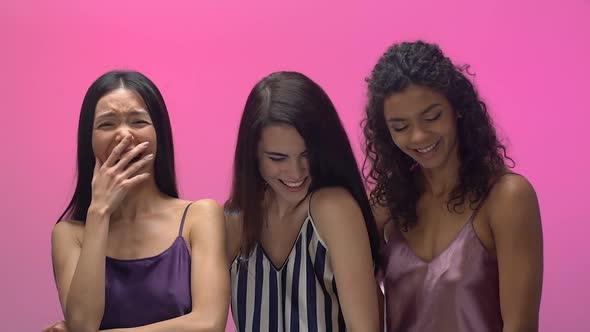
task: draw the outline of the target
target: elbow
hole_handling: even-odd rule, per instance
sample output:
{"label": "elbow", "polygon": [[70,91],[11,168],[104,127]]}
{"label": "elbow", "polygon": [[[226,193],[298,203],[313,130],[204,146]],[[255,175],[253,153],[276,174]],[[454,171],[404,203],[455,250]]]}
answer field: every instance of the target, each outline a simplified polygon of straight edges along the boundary
{"label": "elbow", "polygon": [[364,324],[350,324],[350,326],[347,322],[347,331],[352,332],[367,332],[371,331],[378,332],[383,331],[378,321],[373,321],[371,322],[367,322]]}
{"label": "elbow", "polygon": [[66,324],[68,331],[73,332],[96,332],[99,330],[100,322],[93,319],[89,319],[83,315],[79,313],[72,313],[66,316]]}
{"label": "elbow", "polygon": [[216,319],[212,317],[213,318],[203,320],[200,325],[199,331],[214,332],[224,332],[225,330],[226,325],[227,317],[224,319]]}
{"label": "elbow", "polygon": [[506,321],[503,330],[503,332],[538,332],[538,323],[528,323],[510,324],[506,324]]}
{"label": "elbow", "polygon": [[66,325],[68,329],[68,331],[73,332],[96,332],[98,331],[98,327],[96,327],[83,321],[79,321],[73,320],[75,321],[66,321]]}
{"label": "elbow", "polygon": [[226,327],[227,319],[227,315],[224,316],[211,313],[207,315],[194,315],[191,320],[193,323],[191,329],[195,331],[204,332],[224,332]]}

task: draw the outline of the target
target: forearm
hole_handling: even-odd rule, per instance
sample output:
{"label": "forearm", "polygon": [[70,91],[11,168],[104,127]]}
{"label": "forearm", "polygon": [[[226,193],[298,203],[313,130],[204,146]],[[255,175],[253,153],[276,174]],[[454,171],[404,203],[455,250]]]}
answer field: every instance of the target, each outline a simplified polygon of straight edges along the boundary
{"label": "forearm", "polygon": [[382,330],[382,328],[377,320],[368,320],[364,322],[353,323],[349,324],[347,321],[346,326],[348,332],[369,332],[371,331],[378,332]]}
{"label": "forearm", "polygon": [[[135,328],[117,329],[102,330],[99,332],[223,332],[225,329],[227,319],[227,315],[199,312],[197,310],[186,315],[160,322]],[[227,313],[226,309],[221,311]]]}
{"label": "forearm", "polygon": [[528,315],[523,313],[519,317],[509,318],[511,317],[504,318],[504,323],[502,332],[538,332],[539,328],[538,327],[538,316],[534,317],[532,315]]}
{"label": "forearm", "polygon": [[105,267],[106,247],[109,224],[109,217],[107,214],[89,209],[85,227],[84,236],[79,259],[72,279],[67,298],[65,316],[68,327],[72,332],[76,332],[97,331],[104,312],[105,278]]}
{"label": "forearm", "polygon": [[502,331],[503,332],[538,332],[538,325],[536,324],[518,324],[516,325],[510,325],[512,326],[505,325]]}

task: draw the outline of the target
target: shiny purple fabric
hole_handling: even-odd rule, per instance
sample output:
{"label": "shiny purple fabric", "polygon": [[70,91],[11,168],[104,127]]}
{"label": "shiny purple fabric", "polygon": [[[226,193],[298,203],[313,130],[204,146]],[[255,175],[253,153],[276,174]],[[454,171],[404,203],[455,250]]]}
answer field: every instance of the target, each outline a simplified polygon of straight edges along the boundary
{"label": "shiny purple fabric", "polygon": [[182,236],[182,230],[187,210],[185,208],[178,236],[170,247],[158,255],[152,257],[130,260],[122,260],[106,257],[105,302],[105,309],[100,329],[125,328],[142,326],[178,317],[190,312],[192,307],[190,278],[191,264],[191,257],[187,246]]}
{"label": "shiny purple fabric", "polygon": [[414,254],[400,232],[394,227],[387,244],[382,253],[385,265],[383,270],[386,301],[386,320],[387,332],[501,332],[503,327],[499,299],[499,281],[497,260],[486,251],[473,229],[472,216],[451,244],[430,262],[425,262]]}

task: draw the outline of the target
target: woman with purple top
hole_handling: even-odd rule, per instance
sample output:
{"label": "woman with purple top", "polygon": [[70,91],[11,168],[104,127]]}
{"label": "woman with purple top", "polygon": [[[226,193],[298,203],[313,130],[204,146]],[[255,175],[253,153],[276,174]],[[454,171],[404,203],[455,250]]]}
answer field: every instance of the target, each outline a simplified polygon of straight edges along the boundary
{"label": "woman with purple top", "polygon": [[364,123],[367,162],[371,165],[368,177],[374,184],[371,195],[377,222],[384,237],[381,271],[384,279],[386,324],[387,332],[440,332],[497,331],[510,332],[537,331],[543,267],[542,236],[539,207],[534,189],[524,177],[510,172],[505,148],[499,141],[485,105],[466,76],[467,67],[457,67],[441,51],[438,46],[421,42],[394,44],[378,61],[368,81],[369,98]]}
{"label": "woman with purple top", "polygon": [[103,75],[90,86],[83,101],[78,128],[78,173],[76,189],[72,199],[52,232],[52,254],[55,277],[65,321],[55,324],[46,330],[93,331],[224,331],[229,301],[229,276],[225,256],[224,216],[222,208],[212,200],[202,200],[192,203],[178,198],[175,173],[172,134],[166,106],[158,89],[148,78],[138,72],[114,71]]}

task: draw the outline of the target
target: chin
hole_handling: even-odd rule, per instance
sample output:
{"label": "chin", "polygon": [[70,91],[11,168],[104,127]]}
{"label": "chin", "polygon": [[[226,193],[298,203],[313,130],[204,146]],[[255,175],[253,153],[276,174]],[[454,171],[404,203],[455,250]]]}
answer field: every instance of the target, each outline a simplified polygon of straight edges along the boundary
{"label": "chin", "polygon": [[[309,190],[309,186],[307,186],[307,187],[297,192],[293,192],[286,190],[282,190],[277,194],[279,195],[286,201],[294,205],[298,204],[299,203],[303,200],[304,200],[307,195]],[[275,192],[277,192],[276,189]]]}

